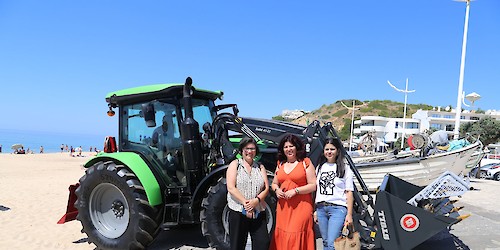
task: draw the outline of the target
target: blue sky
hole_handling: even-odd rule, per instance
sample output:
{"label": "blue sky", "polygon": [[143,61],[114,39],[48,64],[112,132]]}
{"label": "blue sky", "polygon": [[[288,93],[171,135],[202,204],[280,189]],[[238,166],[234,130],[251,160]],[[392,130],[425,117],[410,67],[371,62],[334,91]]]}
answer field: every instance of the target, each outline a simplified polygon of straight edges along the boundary
{"label": "blue sky", "polygon": [[[466,4],[449,0],[417,1],[386,0],[382,1],[164,1],[0,1],[0,104],[2,108],[1,128],[91,134],[111,134],[116,132],[116,119],[106,117],[107,106],[103,97],[111,91],[148,84],[182,82],[190,75],[196,87],[225,91],[224,103],[237,103],[242,116],[268,118],[280,114],[283,109],[298,109],[313,110],[341,99],[375,100],[382,99],[404,102],[404,95],[394,90],[387,84],[387,80],[404,89],[405,79],[409,77],[409,88],[417,91],[408,95],[408,104],[424,103],[437,106],[456,105]],[[500,109],[498,100],[500,87],[500,0],[478,0],[471,3],[464,85],[465,93],[478,92],[482,97],[474,106],[483,109]]]}

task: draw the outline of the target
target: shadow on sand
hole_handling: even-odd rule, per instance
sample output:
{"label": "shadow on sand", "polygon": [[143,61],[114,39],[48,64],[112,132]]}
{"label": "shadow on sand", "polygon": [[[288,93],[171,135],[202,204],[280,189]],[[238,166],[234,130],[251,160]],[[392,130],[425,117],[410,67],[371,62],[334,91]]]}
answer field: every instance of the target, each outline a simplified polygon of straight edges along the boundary
{"label": "shadow on sand", "polygon": [[177,249],[183,247],[189,246],[189,249],[198,248],[204,249],[209,248],[206,238],[202,234],[200,225],[188,225],[184,226],[179,226],[170,230],[160,232],[159,234],[148,248],[148,250],[154,250]]}
{"label": "shadow on sand", "polygon": [[11,209],[8,207],[6,207],[2,205],[0,205],[0,211],[6,211]]}
{"label": "shadow on sand", "polygon": [[470,248],[466,245],[456,236],[450,233],[448,229],[446,229],[436,235],[432,237],[428,240],[413,249],[416,250],[470,250]]}

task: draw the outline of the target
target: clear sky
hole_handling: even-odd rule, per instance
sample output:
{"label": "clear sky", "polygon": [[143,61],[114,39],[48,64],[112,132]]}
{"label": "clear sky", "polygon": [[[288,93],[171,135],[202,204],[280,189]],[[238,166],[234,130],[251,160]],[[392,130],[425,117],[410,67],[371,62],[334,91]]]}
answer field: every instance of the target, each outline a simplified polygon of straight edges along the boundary
{"label": "clear sky", "polygon": [[[313,110],[341,99],[375,100],[382,99],[404,102],[404,94],[395,91],[387,83],[387,79],[402,90],[408,77],[409,88],[417,91],[408,95],[408,104],[423,103],[438,106],[456,105],[466,4],[449,0],[315,1],[124,1],[104,1],[100,0],[68,1],[59,0],[37,1],[0,1],[0,104],[2,108],[0,128],[96,134],[110,134],[116,131],[116,118],[106,117],[107,106],[104,97],[111,91],[148,84],[182,82],[191,75],[195,87],[225,91],[224,103],[238,103],[241,116],[271,118],[285,109]],[[466,93],[477,92],[483,97],[475,103],[475,108],[500,110],[500,0],[478,0],[471,3],[465,73],[463,88]]]}

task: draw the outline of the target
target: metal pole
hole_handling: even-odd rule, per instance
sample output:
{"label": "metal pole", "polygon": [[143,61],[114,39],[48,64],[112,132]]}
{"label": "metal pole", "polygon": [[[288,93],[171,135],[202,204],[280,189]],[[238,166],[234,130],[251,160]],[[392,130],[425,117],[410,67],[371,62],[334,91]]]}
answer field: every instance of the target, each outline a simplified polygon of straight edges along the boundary
{"label": "metal pole", "polygon": [[468,28],[469,12],[470,4],[470,0],[466,0],[466,9],[464,29],[463,40],[462,51],[459,82],[457,100],[456,112],[454,132],[454,139],[458,139],[459,137],[459,131],[460,123],[462,98],[463,86],[464,71],[465,63],[466,48]]}
{"label": "metal pole", "polygon": [[403,122],[403,129],[401,143],[401,149],[405,148],[404,147],[405,129],[406,129],[405,126],[406,115],[407,103],[408,85],[408,79],[407,77],[406,82],[405,95],[404,109]]}
{"label": "metal pole", "polygon": [[[353,103],[351,108],[350,108],[341,101],[340,100],[341,105],[345,107],[346,109],[351,110],[352,110],[352,114],[351,129],[350,140],[349,144],[349,148],[352,148],[352,139],[353,135],[354,119],[355,102],[354,98],[353,100]],[[351,151],[351,150],[352,149],[348,150]]]}
{"label": "metal pole", "polygon": [[401,144],[401,148],[405,147],[404,146],[405,127],[406,112],[407,100],[407,94],[415,92],[415,90],[408,90],[408,77],[406,80],[406,86],[405,90],[402,90],[397,88],[388,81],[387,82],[392,88],[399,92],[401,92],[405,93],[404,113],[403,118],[403,130],[401,134],[402,136]]}
{"label": "metal pole", "polygon": [[354,109],[355,101],[353,98],[352,109],[352,117],[351,124],[350,139],[349,150],[351,153],[352,149],[353,134],[354,120],[354,115],[355,107]]}

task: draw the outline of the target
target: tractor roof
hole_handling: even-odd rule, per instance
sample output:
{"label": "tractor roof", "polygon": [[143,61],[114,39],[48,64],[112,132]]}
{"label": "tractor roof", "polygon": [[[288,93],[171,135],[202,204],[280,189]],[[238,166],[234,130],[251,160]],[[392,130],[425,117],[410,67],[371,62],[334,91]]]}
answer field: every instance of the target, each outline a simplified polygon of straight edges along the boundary
{"label": "tractor roof", "polygon": [[[106,95],[106,101],[113,104],[120,105],[163,98],[176,96],[182,99],[184,84],[178,83],[173,83],[169,84],[159,84],[143,86],[125,89],[112,92]],[[214,100],[221,97],[224,93],[221,91],[214,91],[199,89],[192,87],[193,91],[192,96],[197,97],[206,98]]]}

